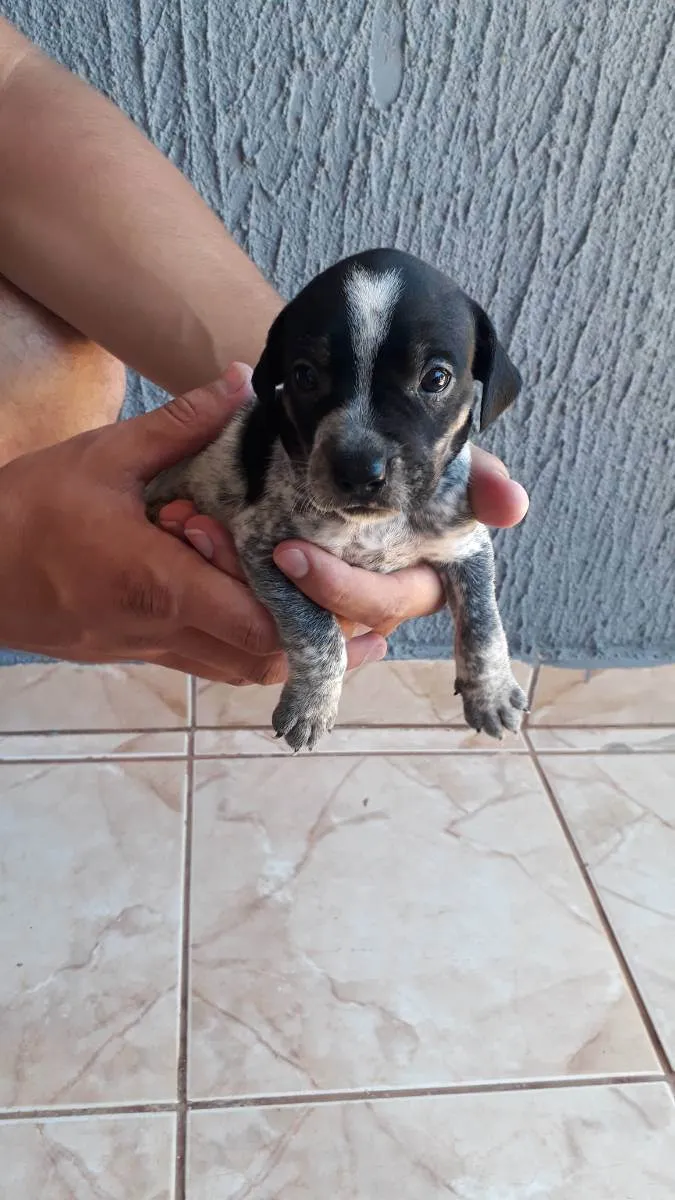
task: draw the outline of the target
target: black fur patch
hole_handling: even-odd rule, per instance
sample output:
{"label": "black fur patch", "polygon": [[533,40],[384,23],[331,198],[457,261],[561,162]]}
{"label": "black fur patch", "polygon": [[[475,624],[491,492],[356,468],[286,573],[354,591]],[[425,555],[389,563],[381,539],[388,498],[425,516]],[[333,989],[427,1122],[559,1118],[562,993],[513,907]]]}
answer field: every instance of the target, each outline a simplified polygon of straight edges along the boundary
{"label": "black fur patch", "polygon": [[279,436],[279,424],[276,408],[265,406],[257,402],[252,408],[246,420],[240,444],[240,465],[246,481],[246,504],[255,504],[262,496],[265,490],[274,444]]}

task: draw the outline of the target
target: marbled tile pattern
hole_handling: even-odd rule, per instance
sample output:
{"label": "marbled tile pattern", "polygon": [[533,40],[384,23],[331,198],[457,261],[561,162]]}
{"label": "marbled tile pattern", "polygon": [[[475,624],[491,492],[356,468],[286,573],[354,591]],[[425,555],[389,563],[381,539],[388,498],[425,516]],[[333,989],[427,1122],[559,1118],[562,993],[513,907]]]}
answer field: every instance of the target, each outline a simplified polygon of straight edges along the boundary
{"label": "marbled tile pattern", "polygon": [[135,762],[0,765],[2,840],[0,844],[2,971],[0,978],[0,1108],[53,1106],[171,1099],[175,1093],[177,976],[184,779],[183,763]]}
{"label": "marbled tile pattern", "polygon": [[136,730],[183,727],[186,723],[188,688],[186,677],[159,667],[139,666],[109,666],[104,668],[69,664],[31,664],[3,669],[0,693],[0,733],[102,730]]}
{"label": "marbled tile pattern", "polygon": [[607,756],[562,757],[542,756],[542,764],[616,932],[672,1061],[675,1063],[675,754],[647,754],[625,760]]}
{"label": "marbled tile pattern", "polygon": [[[0,1195],[65,1200],[354,1200],[377,1196],[571,1200],[667,1200],[675,1173],[675,1113],[671,1083],[675,1049],[675,668],[585,674],[542,669],[535,678],[533,711],[523,736],[498,745],[465,730],[445,663],[385,663],[349,677],[338,728],[317,754],[292,757],[269,736],[274,691],[197,684],[194,713],[188,680],[156,668],[39,665],[2,672],[0,693]],[[520,682],[532,684],[530,668],[518,666]]]}
{"label": "marbled tile pattern", "polygon": [[[475,760],[465,757],[230,761],[199,764],[196,777],[192,909],[192,981],[190,1093],[197,1097],[415,1085],[427,1087],[461,1081],[656,1069],[641,1023],[531,762],[519,756],[488,755]],[[227,859],[231,863],[217,890],[208,883]]]}
{"label": "marbled tile pattern", "polygon": [[540,670],[531,718],[532,725],[593,727],[591,726],[675,725],[675,665],[648,669],[583,671],[544,667]]}
{"label": "marbled tile pattern", "polygon": [[0,1196],[11,1200],[92,1200],[171,1200],[173,1189],[174,1120],[170,1115],[133,1115],[51,1120],[0,1122]]}
{"label": "marbled tile pattern", "polygon": [[193,1114],[189,1140],[188,1193],[190,1200],[302,1200],[327,1196],[348,1200],[373,1197],[403,1196],[407,1200],[445,1200],[449,1196],[485,1200],[520,1200],[524,1197],[561,1200],[670,1200],[675,1172],[675,1108],[666,1086],[656,1083],[639,1086],[471,1096],[452,1096],[332,1105]]}

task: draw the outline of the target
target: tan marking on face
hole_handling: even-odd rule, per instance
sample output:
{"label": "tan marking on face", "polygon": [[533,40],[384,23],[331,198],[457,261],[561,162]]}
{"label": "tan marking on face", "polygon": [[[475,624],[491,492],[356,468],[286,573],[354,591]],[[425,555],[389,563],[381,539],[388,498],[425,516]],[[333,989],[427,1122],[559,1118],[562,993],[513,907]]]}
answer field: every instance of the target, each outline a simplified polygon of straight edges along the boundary
{"label": "tan marking on face", "polygon": [[445,432],[442,438],[436,445],[435,453],[436,463],[443,464],[449,448],[454,438],[466,422],[471,408],[471,402],[469,401],[460,408]]}

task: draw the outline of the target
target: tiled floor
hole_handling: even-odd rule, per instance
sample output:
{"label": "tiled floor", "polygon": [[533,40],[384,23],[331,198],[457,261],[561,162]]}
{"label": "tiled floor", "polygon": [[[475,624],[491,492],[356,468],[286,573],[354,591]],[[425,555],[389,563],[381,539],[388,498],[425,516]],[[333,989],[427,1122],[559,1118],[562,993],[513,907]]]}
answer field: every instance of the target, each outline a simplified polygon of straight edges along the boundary
{"label": "tiled floor", "polygon": [[3,671],[0,690],[0,1199],[58,1200],[428,1200],[453,1195],[465,1200],[667,1200],[675,1171],[675,669],[596,673],[518,669],[534,698],[525,734],[500,747],[465,730],[444,664],[379,664],[349,678],[338,731],[312,756],[290,757],[266,732],[274,693],[195,684],[155,669],[42,666]]}

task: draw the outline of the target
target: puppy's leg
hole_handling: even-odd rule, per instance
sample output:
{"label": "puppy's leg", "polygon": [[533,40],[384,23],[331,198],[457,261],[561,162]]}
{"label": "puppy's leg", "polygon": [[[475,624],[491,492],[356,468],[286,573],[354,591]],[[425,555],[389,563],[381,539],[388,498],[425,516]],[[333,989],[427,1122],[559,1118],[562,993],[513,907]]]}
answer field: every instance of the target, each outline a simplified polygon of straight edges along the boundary
{"label": "puppy's leg", "polygon": [[498,738],[502,737],[504,728],[515,732],[519,730],[523,712],[527,707],[527,698],[515,680],[510,664],[507,643],[495,597],[493,546],[486,530],[476,552],[469,557],[447,564],[440,568],[455,626],[456,692],[462,695],[465,717],[470,726]]}
{"label": "puppy's leg", "polygon": [[144,497],[147,514],[151,521],[156,521],[160,510],[167,504],[176,499],[194,500],[192,484],[195,468],[195,458],[189,458],[180,461],[176,464],[160,472],[145,488]]}
{"label": "puppy's leg", "polygon": [[347,660],[345,641],[339,625],[334,616],[304,596],[275,566],[269,554],[262,553],[260,547],[250,540],[238,547],[241,560],[255,593],[274,617],[289,664],[289,676],[271,720],[275,731],[295,752],[306,746],[311,749],[323,734],[330,731],[335,723]]}

